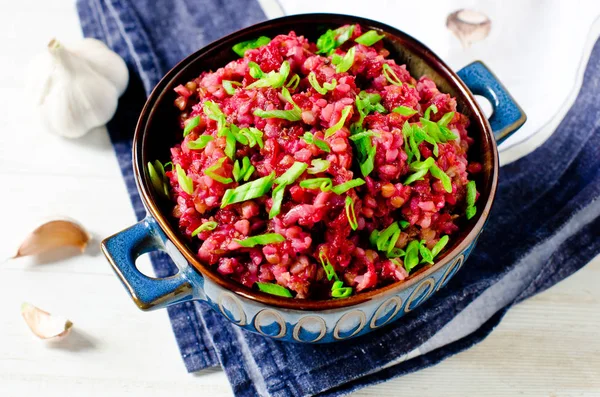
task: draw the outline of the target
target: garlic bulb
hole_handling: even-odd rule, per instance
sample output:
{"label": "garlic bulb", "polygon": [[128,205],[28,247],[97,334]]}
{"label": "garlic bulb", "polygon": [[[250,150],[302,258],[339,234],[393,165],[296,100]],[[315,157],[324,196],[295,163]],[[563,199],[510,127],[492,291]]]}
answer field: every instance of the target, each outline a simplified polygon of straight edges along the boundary
{"label": "garlic bulb", "polygon": [[70,138],[81,137],[94,128],[106,124],[113,116],[117,108],[118,98],[126,89],[129,78],[128,70],[122,58],[100,41],[88,38],[82,40],[74,46],[67,48],[54,39],[49,42],[47,50],[33,60],[29,71],[30,81],[28,93],[34,93],[35,103],[44,126],[53,133]]}

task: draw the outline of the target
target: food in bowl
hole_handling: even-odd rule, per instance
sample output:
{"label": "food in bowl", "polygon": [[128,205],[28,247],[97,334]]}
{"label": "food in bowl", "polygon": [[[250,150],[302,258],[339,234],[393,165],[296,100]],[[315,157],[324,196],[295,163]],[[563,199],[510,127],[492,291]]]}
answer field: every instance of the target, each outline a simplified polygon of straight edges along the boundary
{"label": "food in bowl", "polygon": [[470,175],[481,172],[482,164],[468,160],[468,150],[473,140],[468,134],[469,119],[457,111],[455,98],[439,91],[434,82],[425,76],[416,81],[403,65],[397,65],[384,47],[383,36],[376,31],[364,31],[360,25],[347,25],[326,32],[314,43],[292,32],[272,38],[263,37],[236,45],[233,50],[242,57],[213,72],[204,71],[197,78],[175,88],[177,95],[175,105],[180,111],[182,141],[171,149],[170,167],[157,161],[148,164],[148,174],[156,191],[173,202],[172,214],[182,232],[196,249],[198,259],[222,275],[267,293],[299,299],[339,299],[409,278],[409,274],[432,263],[464,223],[476,214],[477,189]]}

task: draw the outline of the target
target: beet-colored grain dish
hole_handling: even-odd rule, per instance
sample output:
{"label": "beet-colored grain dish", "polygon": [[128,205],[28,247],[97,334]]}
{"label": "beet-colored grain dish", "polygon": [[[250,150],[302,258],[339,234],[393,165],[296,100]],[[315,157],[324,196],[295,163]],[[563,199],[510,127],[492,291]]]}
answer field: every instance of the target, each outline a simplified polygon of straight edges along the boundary
{"label": "beet-colored grain dish", "polygon": [[341,298],[406,279],[410,273],[431,264],[466,221],[476,214],[477,190],[469,175],[481,172],[481,164],[468,161],[468,150],[473,141],[467,134],[468,118],[456,110],[456,99],[438,90],[434,82],[425,76],[416,81],[403,65],[397,65],[384,46],[383,36],[375,31],[364,32],[359,25],[347,25],[323,34],[315,44],[292,32],[272,38],[263,37],[236,45],[233,50],[242,57],[213,72],[202,72],[197,79],[177,87],[175,104],[181,111],[182,142],[171,149],[170,167],[157,161],[147,166],[154,189],[174,202],[172,214],[196,251],[200,261],[244,285],[279,296],[316,299]]}

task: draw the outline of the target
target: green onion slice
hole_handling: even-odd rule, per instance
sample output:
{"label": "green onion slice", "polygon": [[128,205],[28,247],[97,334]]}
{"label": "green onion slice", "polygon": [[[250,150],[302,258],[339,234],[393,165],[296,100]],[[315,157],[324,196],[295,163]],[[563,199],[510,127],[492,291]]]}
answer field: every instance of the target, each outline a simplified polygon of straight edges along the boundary
{"label": "green onion slice", "polygon": [[433,153],[435,156],[439,156],[439,147],[435,138],[431,137],[424,129],[420,128],[416,125],[413,125],[412,130],[413,128],[413,134],[416,140],[420,142],[425,141],[429,143],[433,146]]}
{"label": "green onion slice", "polygon": [[292,88],[290,89],[294,90],[297,88],[300,81],[300,77],[298,74],[294,74],[290,79],[286,85],[287,88]]}
{"label": "green onion slice", "polygon": [[360,44],[367,46],[371,46],[385,37],[385,35],[380,35],[374,30],[370,30],[357,38],[355,41]]}
{"label": "green onion slice", "polygon": [[193,182],[191,178],[187,176],[186,172],[182,168],[179,164],[176,164],[176,170],[178,181],[179,184],[183,191],[190,195],[194,194],[193,193]]}
{"label": "green onion slice", "polygon": [[352,230],[356,230],[358,228],[358,224],[357,219],[354,208],[354,201],[351,196],[347,196],[345,200],[345,209],[347,217],[347,218],[352,229]]}
{"label": "green onion slice", "polygon": [[277,284],[273,283],[256,282],[257,287],[261,291],[269,294],[284,297],[291,298],[293,297],[290,291],[286,288]]}
{"label": "green onion slice", "polygon": [[402,220],[398,221],[398,222],[402,230],[406,229],[406,228],[411,225],[410,224],[409,222],[404,220]]}
{"label": "green onion slice", "polygon": [[443,115],[437,123],[438,125],[443,126],[447,126],[452,119],[454,118],[455,114],[455,112],[449,112]]}
{"label": "green onion slice", "polygon": [[224,184],[228,184],[233,182],[233,179],[226,177],[224,177],[214,172],[222,168],[223,164],[226,159],[226,157],[221,157],[223,158],[218,159],[213,165],[204,170],[204,174],[216,181]]}
{"label": "green onion slice", "polygon": [[345,298],[351,295],[353,291],[352,287],[341,287],[343,288],[339,288],[332,290],[331,296],[336,299]]}
{"label": "green onion slice", "polygon": [[403,185],[408,185],[414,182],[419,180],[423,180],[423,178],[427,173],[430,170],[426,169],[422,169],[412,174],[404,181]]}
{"label": "green onion slice", "polygon": [[200,117],[201,116],[196,116],[192,118],[187,120],[186,119],[185,126],[183,133],[184,138],[185,137],[195,128],[199,125]]}
{"label": "green onion slice", "polygon": [[261,197],[269,191],[273,185],[273,181],[276,177],[274,172],[269,175],[244,184],[239,186],[234,189],[228,189],[225,193],[222,199],[221,208],[231,204],[245,201]]}
{"label": "green onion slice", "polygon": [[326,160],[320,159],[313,159],[311,162],[311,167],[307,169],[307,173],[310,174],[316,174],[324,172],[328,170],[330,166],[330,162]]}
{"label": "green onion slice", "polygon": [[398,87],[402,86],[402,82],[391,67],[386,63],[384,63],[382,67],[382,72],[384,76],[389,83],[393,85],[400,86]]}
{"label": "green onion slice", "polygon": [[332,192],[338,195],[340,195],[351,189],[362,185],[365,184],[364,180],[360,178],[356,178],[351,180],[335,186],[332,188]]}
{"label": "green onion slice", "polygon": [[319,189],[324,192],[332,189],[332,182],[331,178],[327,178],[323,177],[324,178],[318,178],[306,179],[300,182],[299,185],[300,187],[312,190]]}
{"label": "green onion slice", "polygon": [[447,126],[439,126],[440,131],[446,140],[454,140],[458,138]]}
{"label": "green onion slice", "polygon": [[222,80],[222,85],[225,91],[230,95],[234,95],[235,93],[235,88],[233,87],[234,85],[239,86],[243,85],[242,84],[236,81],[224,80]]}
{"label": "green onion slice", "polygon": [[226,144],[224,152],[232,161],[234,160],[236,149],[236,139],[233,133],[229,130],[226,133]]}
{"label": "green onion slice", "polygon": [[476,185],[475,181],[469,181],[467,184],[467,191],[466,198],[467,206],[473,206],[475,205],[476,193],[477,193],[476,189]]}
{"label": "green onion slice", "polygon": [[255,49],[263,46],[270,43],[271,39],[265,36],[261,36],[256,39],[242,42],[235,44],[232,48],[233,51],[241,57],[243,57],[246,51],[251,49]]}
{"label": "green onion slice", "polygon": [[325,137],[326,138],[330,137],[331,136],[341,129],[344,125],[348,116],[353,108],[351,107],[353,106],[349,105],[345,107],[344,108],[341,113],[340,118],[337,123],[332,126],[326,130]]}
{"label": "green onion slice", "polygon": [[404,259],[404,267],[409,274],[413,268],[419,264],[419,252],[420,242],[416,240],[412,240],[406,248],[406,253]]}
{"label": "green onion slice", "polygon": [[447,235],[443,235],[438,241],[431,250],[431,252],[434,258],[436,257],[447,244],[449,241],[449,236]]}
{"label": "green onion slice", "polygon": [[357,141],[363,138],[368,137],[381,137],[381,135],[380,134],[376,132],[371,130],[366,130],[368,131],[363,131],[352,135],[348,138],[353,141]]}
{"label": "green onion slice", "polygon": [[255,167],[251,164],[250,160],[247,156],[242,159],[241,164],[239,160],[234,161],[233,174],[235,181],[239,181],[242,180],[247,181],[255,170]]}
{"label": "green onion slice", "polygon": [[214,139],[213,136],[209,135],[200,135],[195,141],[191,141],[187,142],[187,145],[189,149],[196,150],[204,149],[207,145],[208,143]]}
{"label": "green onion slice", "polygon": [[397,222],[394,222],[385,229],[379,233],[376,242],[377,249],[381,251],[387,251],[390,246],[390,244],[393,249],[398,238],[399,237],[395,237],[395,241],[391,244],[391,239],[396,233],[401,230]]}
{"label": "green onion slice", "polygon": [[287,185],[283,184],[278,186],[273,190],[272,197],[272,204],[271,208],[269,212],[269,219],[272,219],[280,213],[281,209],[282,202],[284,197],[285,189]]}
{"label": "green onion slice", "polygon": [[268,233],[260,235],[245,238],[247,239],[241,240],[235,239],[235,241],[243,247],[251,248],[257,245],[264,245],[278,243],[285,241],[285,237],[280,234],[276,233]]}
{"label": "green onion slice", "polygon": [[374,229],[371,233],[369,239],[369,241],[372,246],[376,246],[377,240],[379,236],[380,232],[378,230]]}
{"label": "green onion slice", "polygon": [[343,57],[337,57],[334,55],[332,62],[336,67],[336,73],[343,73],[348,71],[352,66],[354,62],[355,54],[355,47],[351,47],[348,51]]}
{"label": "green onion slice", "polygon": [[435,161],[433,157],[431,157],[423,161],[416,161],[410,164],[410,170],[413,171],[427,170],[431,168],[435,163]]}
{"label": "green onion slice", "polygon": [[250,76],[256,79],[260,79],[264,76],[264,72],[263,72],[258,64],[252,61],[251,60],[248,64],[249,72]]}
{"label": "green onion slice", "polygon": [[330,281],[333,279],[337,280],[335,281],[340,281],[336,273],[334,268],[327,257],[325,253],[321,250],[319,254],[319,258],[324,269],[328,280]]}
{"label": "green onion slice", "polygon": [[300,162],[294,162],[294,164],[289,168],[279,177],[275,179],[274,183],[279,185],[284,184],[288,185],[293,183],[298,178],[299,178],[308,167],[308,165],[304,163]]}
{"label": "green onion slice", "polygon": [[438,109],[436,105],[434,104],[432,104],[426,109],[424,113],[424,117],[426,120],[430,120],[430,114],[432,110],[434,114],[438,114]]}
{"label": "green onion slice", "polygon": [[315,73],[311,71],[308,76],[308,78],[309,82],[314,89],[319,93],[323,95],[327,94],[327,92],[333,90],[337,85],[337,81],[334,77],[330,83],[325,82],[322,88],[318,81]]}
{"label": "green onion slice", "polygon": [[465,214],[467,219],[470,219],[474,217],[476,213],[476,207],[472,206],[474,207],[467,207]]}
{"label": "green onion slice", "polygon": [[434,257],[431,251],[426,247],[425,242],[423,239],[419,244],[419,252],[421,256],[422,259],[420,263],[426,263],[433,264],[433,257]]}
{"label": "green onion slice", "polygon": [[208,221],[206,222],[205,222],[193,231],[191,235],[193,237],[197,236],[200,233],[204,231],[209,231],[213,230],[218,226],[217,222],[213,221]]}
{"label": "green onion slice", "polygon": [[410,163],[414,155],[414,153],[410,145],[410,139],[412,136],[413,130],[408,121],[404,123],[402,130],[404,147],[406,153],[408,157],[406,162]]}
{"label": "green onion slice", "polygon": [[153,165],[151,162],[147,162],[148,173],[153,187],[158,193],[163,195],[168,198],[170,197],[168,188],[168,184],[165,173],[164,167],[166,167],[168,163],[163,166],[159,160],[155,160]]}
{"label": "green onion slice", "polygon": [[293,100],[287,88],[283,87],[282,90],[282,95],[286,101],[293,105],[294,109],[292,110],[275,110],[267,111],[260,109],[255,109],[253,113],[257,116],[263,118],[278,118],[285,119],[291,121],[297,121],[301,119],[301,110],[297,104]]}
{"label": "green onion slice", "polygon": [[307,144],[313,144],[323,151],[328,153],[332,151],[331,150],[327,142],[323,140],[317,138],[310,132],[305,132],[305,133],[302,138]]}
{"label": "green onion slice", "polygon": [[403,106],[402,105],[393,109],[392,112],[400,114],[403,116],[405,116],[409,117],[417,113],[417,110],[413,109],[409,107]]}
{"label": "green onion slice", "polygon": [[350,25],[348,26],[343,26],[337,29],[333,30],[329,30],[324,34],[319,37],[316,43],[318,49],[317,53],[322,54],[330,55],[335,49],[343,44],[350,39],[355,28],[355,25]]}
{"label": "green onion slice", "polygon": [[259,88],[271,87],[276,89],[282,87],[287,79],[290,71],[290,65],[288,61],[283,61],[281,66],[279,72],[272,71],[263,76],[258,80],[247,86],[246,89]]}
{"label": "green onion slice", "polygon": [[452,186],[450,177],[436,165],[432,165],[430,169],[429,170],[431,174],[431,175],[440,180],[444,188],[447,193],[452,193]]}

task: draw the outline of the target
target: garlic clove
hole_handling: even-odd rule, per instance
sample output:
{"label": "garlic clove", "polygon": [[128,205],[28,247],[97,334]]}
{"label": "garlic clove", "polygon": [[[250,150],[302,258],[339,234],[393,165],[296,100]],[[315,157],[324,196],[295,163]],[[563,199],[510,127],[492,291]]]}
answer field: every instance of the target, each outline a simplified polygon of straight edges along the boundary
{"label": "garlic clove", "polygon": [[41,339],[46,340],[56,340],[61,339],[68,335],[72,329],[73,323],[64,317],[54,315],[42,310],[35,306],[28,303],[23,303],[21,307],[21,313],[26,323],[34,334]]}
{"label": "garlic clove", "polygon": [[21,244],[14,258],[33,255],[37,255],[57,249],[61,247],[74,247],[79,248],[83,252],[91,238],[87,231],[79,224],[70,220],[52,220],[41,225],[34,230]]}
{"label": "garlic clove", "polygon": [[126,64],[122,58],[110,49],[101,41],[91,38],[86,38],[81,41],[70,48],[73,53],[85,59],[93,70],[112,82],[116,89],[119,95],[123,94],[127,87],[129,80],[129,73]]}
{"label": "garlic clove", "polygon": [[462,9],[450,14],[447,18],[446,24],[448,29],[451,30],[460,41],[465,48],[469,47],[473,43],[485,39],[489,34],[491,30],[491,20],[484,14],[478,11],[467,9]]}

